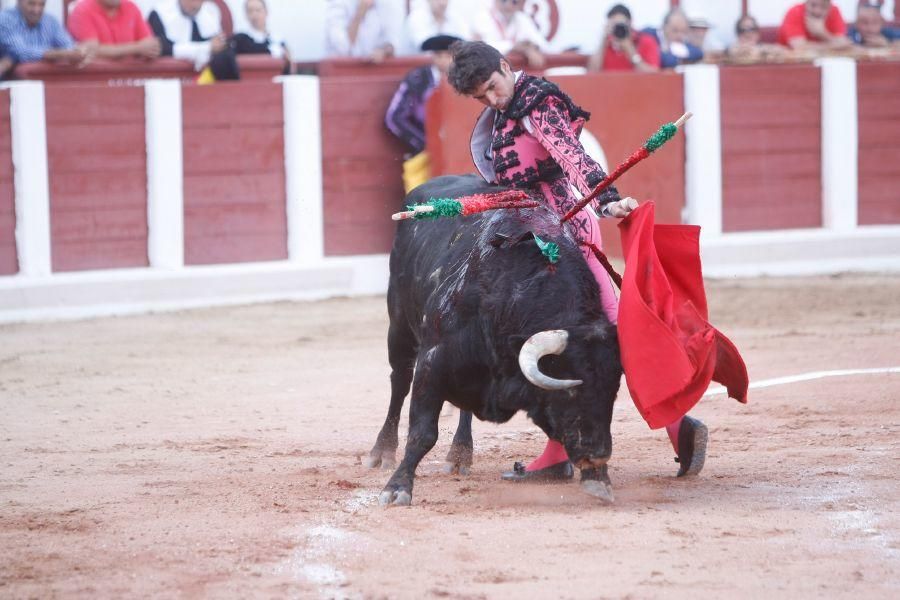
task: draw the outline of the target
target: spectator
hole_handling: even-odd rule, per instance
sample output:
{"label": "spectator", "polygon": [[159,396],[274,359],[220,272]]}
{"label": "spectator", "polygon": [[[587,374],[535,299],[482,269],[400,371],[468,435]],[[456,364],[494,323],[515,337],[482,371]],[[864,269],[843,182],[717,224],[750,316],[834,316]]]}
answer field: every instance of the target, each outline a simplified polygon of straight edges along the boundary
{"label": "spectator", "polygon": [[621,3],[612,7],[607,14],[607,21],[604,33],[597,51],[589,58],[588,71],[628,71],[651,72],[658,71],[660,66],[660,51],[657,42],[649,34],[633,31],[630,10]]}
{"label": "spectator", "polygon": [[485,42],[505,55],[515,51],[523,54],[531,67],[540,68],[545,62],[543,54],[548,50],[548,43],[531,18],[523,12],[525,0],[493,0],[493,7],[485,9],[476,15],[473,27],[473,39]]}
{"label": "spectator", "polygon": [[855,26],[850,27],[848,34],[849,38],[857,45],[876,48],[887,47],[900,39],[900,29],[886,27],[879,3],[862,1],[858,8]]}
{"label": "spectator", "polygon": [[0,81],[4,80],[8,72],[13,68],[15,64],[13,60],[7,55],[0,45]]}
{"label": "spectator", "polygon": [[697,62],[703,59],[703,50],[689,42],[688,38],[690,31],[689,21],[684,11],[679,8],[674,8],[666,14],[661,30],[645,29],[644,32],[654,36],[658,42],[661,52],[661,65],[663,69],[673,68],[679,65]]}
{"label": "spectator", "polygon": [[701,49],[704,54],[704,58],[709,59],[711,55],[720,55],[724,53],[727,45],[722,39],[720,29],[713,25],[703,16],[696,15],[689,18],[689,32],[687,41],[694,46]]}
{"label": "spectator", "polygon": [[394,0],[329,0],[326,18],[326,45],[329,56],[343,56],[367,58],[376,63],[382,62],[387,58],[394,56],[398,50],[401,36],[402,12],[400,5]]}
{"label": "spectator", "polygon": [[226,38],[222,32],[219,10],[214,3],[203,0],[159,0],[147,19],[153,32],[161,40],[161,55],[192,61],[195,69],[199,70],[208,63],[214,54],[220,53],[226,49]]}
{"label": "spectator", "polygon": [[736,42],[727,50],[727,54],[731,59],[741,62],[758,62],[770,60],[778,60],[785,57],[786,51],[784,47],[776,44],[762,44],[759,25],[755,18],[749,15],[745,15],[739,18],[735,26]]}
{"label": "spectator", "polygon": [[431,64],[415,68],[408,73],[393,96],[385,117],[385,125],[396,137],[402,141],[408,150],[403,165],[404,188],[408,192],[430,178],[430,163],[425,148],[425,116],[427,100],[446,76],[452,62],[450,48],[453,43],[460,41],[458,37],[447,35],[439,35],[426,39],[419,50],[429,52],[431,56]]}
{"label": "spectator", "polygon": [[232,38],[232,47],[237,54],[268,54],[275,58],[281,58],[285,60],[287,73],[290,72],[291,59],[285,40],[271,33],[268,27],[268,12],[266,0],[246,0],[244,6],[249,25],[249,31],[238,33]]}
{"label": "spectator", "polygon": [[830,0],[805,0],[805,2],[794,6],[788,10],[778,31],[778,42],[783,45],[795,50],[800,48],[813,47],[841,48],[852,44],[846,36],[847,31],[845,22],[838,8],[832,4]]}
{"label": "spectator", "polygon": [[408,53],[418,53],[426,39],[441,35],[448,35],[463,39],[471,37],[468,24],[454,9],[450,0],[423,0],[413,4],[405,24],[407,45]]}
{"label": "spectator", "polygon": [[458,37],[447,35],[439,35],[426,39],[419,50],[429,52],[431,56],[431,64],[415,68],[408,73],[394,94],[386,115],[385,121],[388,129],[406,145],[411,154],[417,154],[425,149],[425,131],[424,122],[426,102],[434,90],[445,77],[452,62],[452,56],[449,49],[454,42],[461,41]]}
{"label": "spectator", "polygon": [[16,6],[0,12],[0,53],[5,56],[4,65],[13,65],[25,62],[49,61],[58,63],[82,66],[88,63],[93,58],[96,47],[95,43],[76,44],[58,21],[50,15],[44,14],[46,0],[17,0]]}
{"label": "spectator", "polygon": [[689,43],[699,48],[703,49],[705,45],[707,34],[710,28],[709,22],[704,18],[699,17],[697,18],[691,18],[688,20],[689,30],[687,40]]}
{"label": "spectator", "polygon": [[80,0],[72,10],[67,23],[70,32],[75,40],[83,42],[97,42],[96,55],[102,58],[118,58],[130,56],[152,59],[158,57],[161,52],[160,40],[154,36],[137,6],[130,0]]}

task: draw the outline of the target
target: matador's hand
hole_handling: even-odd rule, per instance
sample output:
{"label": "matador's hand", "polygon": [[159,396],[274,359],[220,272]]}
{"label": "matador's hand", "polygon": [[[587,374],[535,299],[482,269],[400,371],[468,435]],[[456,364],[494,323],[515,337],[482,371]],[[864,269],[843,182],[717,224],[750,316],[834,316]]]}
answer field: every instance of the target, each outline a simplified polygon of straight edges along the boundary
{"label": "matador's hand", "polygon": [[623,218],[639,206],[638,201],[631,197],[627,197],[617,202],[611,202],[602,206],[600,212],[601,217]]}

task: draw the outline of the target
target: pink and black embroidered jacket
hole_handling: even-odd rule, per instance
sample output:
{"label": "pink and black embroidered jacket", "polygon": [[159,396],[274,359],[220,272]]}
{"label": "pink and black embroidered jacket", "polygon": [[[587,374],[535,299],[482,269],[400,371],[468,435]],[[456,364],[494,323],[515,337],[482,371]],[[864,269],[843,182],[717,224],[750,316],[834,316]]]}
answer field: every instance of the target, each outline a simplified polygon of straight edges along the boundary
{"label": "pink and black embroidered jacket", "polygon": [[[589,194],[606,175],[600,165],[587,154],[578,139],[584,124],[590,115],[579,107],[552,82],[524,74],[518,74],[513,97],[504,112],[488,108],[483,111],[476,124],[471,141],[472,156],[477,168],[487,181],[519,188],[527,188],[540,192],[548,202],[560,212],[565,212],[576,203],[577,199],[570,186],[574,186],[584,195]],[[619,200],[619,195],[614,186],[610,186],[596,201],[597,206]]]}

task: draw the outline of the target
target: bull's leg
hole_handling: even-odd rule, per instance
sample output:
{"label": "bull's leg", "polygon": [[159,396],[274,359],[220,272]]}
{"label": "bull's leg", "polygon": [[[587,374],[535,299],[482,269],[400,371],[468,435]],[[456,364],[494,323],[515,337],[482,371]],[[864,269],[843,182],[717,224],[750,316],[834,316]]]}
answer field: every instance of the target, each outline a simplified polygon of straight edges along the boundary
{"label": "bull's leg", "polygon": [[460,411],[459,422],[452,444],[447,456],[444,471],[451,474],[467,475],[472,464],[473,460],[472,419],[472,413],[468,411]]}
{"label": "bull's leg", "polygon": [[388,339],[389,360],[391,367],[391,397],[387,417],[373,447],[365,461],[366,466],[372,468],[380,466],[385,469],[393,469],[396,465],[396,450],[398,446],[398,428],[401,411],[413,378],[416,348],[414,339],[408,328],[396,325],[392,320],[389,330]]}
{"label": "bull's leg", "polygon": [[427,360],[424,366],[421,362],[416,372],[411,400],[409,431],[403,459],[383,490],[379,498],[380,505],[407,505],[411,503],[413,483],[416,468],[421,460],[434,446],[438,438],[438,423],[440,411],[443,403],[439,395],[434,393],[429,384],[431,366]]}

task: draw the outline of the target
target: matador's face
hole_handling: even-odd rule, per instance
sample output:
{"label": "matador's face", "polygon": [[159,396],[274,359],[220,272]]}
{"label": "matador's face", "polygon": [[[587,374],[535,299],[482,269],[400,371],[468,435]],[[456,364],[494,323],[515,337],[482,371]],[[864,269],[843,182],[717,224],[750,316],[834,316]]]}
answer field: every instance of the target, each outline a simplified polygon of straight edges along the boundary
{"label": "matador's face", "polygon": [[506,109],[513,96],[515,85],[515,76],[510,66],[505,60],[501,60],[499,71],[494,71],[488,79],[474,90],[471,96],[486,106],[502,111]]}

